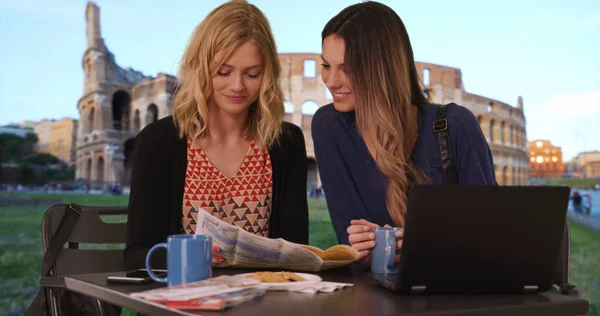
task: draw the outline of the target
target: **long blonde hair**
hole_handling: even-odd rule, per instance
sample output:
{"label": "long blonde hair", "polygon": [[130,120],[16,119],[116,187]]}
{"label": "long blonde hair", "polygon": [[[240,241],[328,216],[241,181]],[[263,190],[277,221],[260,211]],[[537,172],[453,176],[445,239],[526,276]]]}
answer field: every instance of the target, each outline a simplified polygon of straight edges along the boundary
{"label": "long blonde hair", "polygon": [[[218,70],[235,49],[251,40],[260,47],[265,60],[265,69],[259,97],[250,107],[247,127],[245,136],[263,146],[268,147],[278,140],[284,113],[283,94],[278,80],[280,76],[280,65],[278,60],[275,41],[267,18],[257,7],[242,0],[234,0],[221,5],[208,14],[206,18],[195,28],[181,61],[178,75],[180,82],[177,88],[174,103],[173,118],[180,131],[180,137],[195,139],[206,135],[208,114],[207,102],[213,90],[212,81]],[[223,57],[216,61],[215,54]]]}
{"label": "long blonde hair", "polygon": [[410,157],[412,149],[406,138],[410,135],[409,127],[417,124],[409,124],[413,105],[429,103],[422,89],[415,65],[412,49],[407,32],[400,18],[391,8],[376,2],[366,2],[347,7],[327,23],[322,33],[322,40],[333,34],[340,36],[345,42],[344,66],[350,80],[355,97],[356,127],[369,149],[374,151],[377,167],[389,178],[386,194],[386,205],[389,213],[396,226],[404,227],[407,206],[407,191],[411,183],[425,183],[429,181],[421,170],[415,167]]}

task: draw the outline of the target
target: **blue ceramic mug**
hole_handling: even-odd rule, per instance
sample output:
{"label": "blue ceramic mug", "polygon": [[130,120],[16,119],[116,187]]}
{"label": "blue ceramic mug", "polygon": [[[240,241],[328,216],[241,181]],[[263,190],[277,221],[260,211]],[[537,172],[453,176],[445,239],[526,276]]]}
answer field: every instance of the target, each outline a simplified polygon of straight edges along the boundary
{"label": "blue ceramic mug", "polygon": [[372,249],[371,258],[371,272],[381,274],[390,274],[399,273],[394,258],[397,253],[396,248],[396,241],[402,238],[395,237],[396,232],[403,229],[396,227],[379,227],[372,230],[375,235],[376,246]]}
{"label": "blue ceramic mug", "polygon": [[[212,277],[212,237],[204,235],[172,235],[167,238],[167,242],[157,244],[150,249],[146,258],[146,267],[149,274],[152,279],[158,282],[166,283],[170,286],[182,284],[204,280]],[[163,278],[157,277],[152,271],[150,260],[152,253],[158,248],[165,248],[167,251],[167,277]]]}

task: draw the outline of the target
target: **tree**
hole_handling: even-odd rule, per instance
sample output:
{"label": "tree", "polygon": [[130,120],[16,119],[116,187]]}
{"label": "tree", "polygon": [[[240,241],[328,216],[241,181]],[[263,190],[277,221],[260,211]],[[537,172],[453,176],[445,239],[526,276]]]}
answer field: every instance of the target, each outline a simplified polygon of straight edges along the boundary
{"label": "tree", "polygon": [[18,155],[20,146],[22,139],[16,135],[4,133],[0,135],[0,157],[2,158],[2,162],[13,162]]}
{"label": "tree", "polygon": [[23,158],[22,160],[30,164],[35,165],[45,166],[55,164],[57,164],[61,162],[58,158],[50,154],[46,153],[34,153]]}
{"label": "tree", "polygon": [[50,154],[44,153],[35,153],[35,144],[39,141],[37,135],[29,133],[23,138],[13,134],[4,133],[0,135],[0,162],[18,163],[17,169],[18,171],[18,179],[22,185],[40,185],[52,181],[59,181],[70,180],[74,178],[74,168],[70,168],[56,157]]}
{"label": "tree", "polygon": [[38,136],[34,133],[27,133],[25,137],[24,136],[24,141],[33,144],[37,144],[37,143],[39,140]]}
{"label": "tree", "polygon": [[38,141],[38,138],[36,134],[32,133],[29,133],[22,139],[19,150],[21,156],[24,156],[32,154],[35,152],[35,146]]}
{"label": "tree", "polygon": [[20,182],[25,185],[32,183],[35,179],[35,171],[29,164],[25,162],[22,162],[19,164]]}
{"label": "tree", "polygon": [[2,133],[0,136],[0,156],[3,162],[16,162],[20,161],[23,156],[31,154],[34,152],[35,146],[38,140],[37,135],[29,133],[23,138],[13,134],[6,133]]}

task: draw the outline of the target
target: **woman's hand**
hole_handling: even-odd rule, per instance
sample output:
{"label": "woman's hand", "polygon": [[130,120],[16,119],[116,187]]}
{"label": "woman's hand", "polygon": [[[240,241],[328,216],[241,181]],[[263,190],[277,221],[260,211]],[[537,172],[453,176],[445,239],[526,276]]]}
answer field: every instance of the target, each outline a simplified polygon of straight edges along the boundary
{"label": "woman's hand", "polygon": [[[404,229],[401,228],[401,229],[395,232],[395,237],[398,238],[403,238],[404,233]],[[402,247],[402,240],[400,240],[396,242],[396,252],[398,252]],[[395,256],[395,262],[398,263],[399,263],[400,255],[398,254],[396,255]],[[391,226],[387,224],[383,226],[386,227],[391,227]]]}
{"label": "woman's hand", "polygon": [[220,247],[216,246],[213,246],[212,249],[213,254],[212,259],[212,265],[214,266],[220,264],[224,262],[224,258],[218,255],[221,251]]}
{"label": "woman's hand", "polygon": [[351,225],[347,229],[349,236],[349,242],[352,247],[359,252],[359,256],[356,261],[366,264],[370,264],[371,254],[371,249],[375,247],[375,236],[371,229],[379,227],[379,225],[370,222],[363,219],[358,220],[351,220]]}

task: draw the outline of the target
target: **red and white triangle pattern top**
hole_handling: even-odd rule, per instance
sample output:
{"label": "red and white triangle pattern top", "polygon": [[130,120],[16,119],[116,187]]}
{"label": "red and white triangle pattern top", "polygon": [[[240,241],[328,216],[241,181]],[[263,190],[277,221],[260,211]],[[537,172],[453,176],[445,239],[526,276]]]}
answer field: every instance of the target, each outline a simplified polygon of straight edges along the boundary
{"label": "red and white triangle pattern top", "polygon": [[201,208],[228,223],[239,226],[249,232],[268,237],[269,227],[269,221],[272,204],[272,189],[273,185],[271,160],[268,151],[252,143],[241,165],[235,175],[231,179],[213,165],[207,156],[199,146],[188,140],[187,163],[183,202],[182,225],[184,233],[194,234],[196,229],[197,217],[198,210]]}

